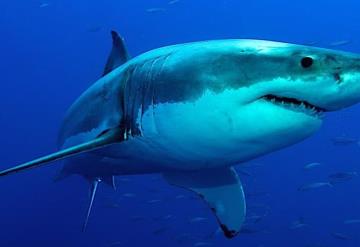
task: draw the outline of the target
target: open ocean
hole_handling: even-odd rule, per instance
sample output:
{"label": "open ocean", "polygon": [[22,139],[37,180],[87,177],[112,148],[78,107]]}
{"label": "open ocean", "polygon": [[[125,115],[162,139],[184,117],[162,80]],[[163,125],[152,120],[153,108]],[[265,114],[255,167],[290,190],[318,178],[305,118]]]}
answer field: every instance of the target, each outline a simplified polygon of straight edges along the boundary
{"label": "open ocean", "polygon": [[[89,183],[80,176],[72,176],[59,182],[52,181],[62,166],[61,162],[0,179],[0,247],[34,246],[63,247],[141,247],[145,246],[168,247],[199,247],[204,246],[239,247],[360,247],[360,139],[359,128],[360,105],[327,114],[322,128],[313,136],[297,144],[236,166],[247,198],[247,218],[244,230],[235,238],[225,239],[210,209],[192,192],[167,184],[160,174],[132,176],[120,176],[116,178],[117,189],[115,193],[108,185],[99,187],[86,232],[82,232],[82,225],[85,218],[89,197]],[[134,57],[149,50],[169,45],[203,40],[245,38],[279,41],[360,53],[360,2],[355,0],[334,1],[324,0],[311,1],[263,0],[246,1],[234,0],[116,0],[43,0],[0,0],[0,134],[0,170],[5,169],[56,150],[58,133],[67,109],[88,87],[101,77],[111,45],[110,30],[116,30],[124,37],[130,54]],[[304,185],[328,181],[334,178],[340,180],[318,188],[304,189]]]}

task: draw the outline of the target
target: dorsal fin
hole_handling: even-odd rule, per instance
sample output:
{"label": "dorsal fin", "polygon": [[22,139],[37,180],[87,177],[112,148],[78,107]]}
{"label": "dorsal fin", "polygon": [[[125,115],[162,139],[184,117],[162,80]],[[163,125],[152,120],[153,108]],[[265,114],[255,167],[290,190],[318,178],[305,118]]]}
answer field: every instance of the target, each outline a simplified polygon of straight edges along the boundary
{"label": "dorsal fin", "polygon": [[91,151],[111,144],[120,142],[124,141],[124,135],[123,131],[119,128],[114,128],[116,129],[109,130],[105,132],[101,135],[95,139],[79,145],[64,149],[46,156],[42,157],[20,165],[4,170],[0,172],[0,176],[3,176],[37,167],[42,166],[50,162],[51,162],[63,159],[82,153]]}
{"label": "dorsal fin", "polygon": [[90,192],[90,200],[88,208],[87,213],[83,227],[83,232],[85,232],[89,219],[89,218],[93,204],[95,197],[98,186],[101,181],[101,179],[97,178],[95,179],[94,179],[91,185]]}
{"label": "dorsal fin", "polygon": [[130,58],[124,41],[119,35],[116,31],[111,31],[112,41],[113,42],[112,49],[109,56],[104,70],[103,75],[104,76],[123,64],[127,62]]}

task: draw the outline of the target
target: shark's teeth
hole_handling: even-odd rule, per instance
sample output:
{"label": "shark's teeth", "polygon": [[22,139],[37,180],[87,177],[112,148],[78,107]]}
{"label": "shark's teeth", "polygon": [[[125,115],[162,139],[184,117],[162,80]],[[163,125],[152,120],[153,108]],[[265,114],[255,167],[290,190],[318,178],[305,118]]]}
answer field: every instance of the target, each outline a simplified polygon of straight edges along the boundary
{"label": "shark's teeth", "polygon": [[321,108],[311,104],[305,101],[298,100],[293,98],[280,97],[273,95],[267,95],[263,97],[262,98],[274,104],[280,105],[284,107],[290,108],[296,111],[303,112],[309,115],[314,115],[318,117],[322,116],[325,110]]}

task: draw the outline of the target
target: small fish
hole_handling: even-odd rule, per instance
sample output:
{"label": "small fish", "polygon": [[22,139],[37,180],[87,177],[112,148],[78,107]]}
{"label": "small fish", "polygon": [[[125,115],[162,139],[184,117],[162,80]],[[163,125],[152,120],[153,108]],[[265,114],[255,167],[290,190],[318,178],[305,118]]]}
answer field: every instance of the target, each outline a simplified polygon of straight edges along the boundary
{"label": "small fish", "polygon": [[161,227],[157,229],[152,232],[154,235],[158,235],[163,233],[169,230],[171,228],[167,226],[162,226],[164,227]]}
{"label": "small fish", "polygon": [[341,40],[337,41],[330,43],[330,46],[336,47],[334,46],[340,46],[347,45],[351,43],[351,41],[347,40]]}
{"label": "small fish", "polygon": [[350,220],[346,220],[345,219],[344,224],[359,224],[360,223],[360,219],[351,219]]}
{"label": "small fish", "polygon": [[185,244],[189,243],[193,241],[193,238],[191,234],[185,234],[187,233],[183,234],[182,234],[176,237],[175,236],[175,241],[179,244]]}
{"label": "small fish", "polygon": [[348,137],[344,135],[338,137],[336,137],[330,140],[332,141],[334,145],[342,146],[349,145],[356,143],[360,142],[359,141],[359,140],[354,138]]}
{"label": "small fish", "polygon": [[208,220],[207,218],[201,217],[195,217],[189,220],[190,223],[195,223],[202,222]]}
{"label": "small fish", "polygon": [[308,170],[321,166],[321,163],[317,162],[314,162],[310,163],[304,166],[304,170]]}
{"label": "small fish", "polygon": [[319,244],[315,243],[316,244],[308,244],[304,247],[328,247],[328,246],[323,244]]}
{"label": "small fish", "polygon": [[108,246],[110,247],[111,246],[122,246],[123,244],[123,242],[117,241],[119,242],[114,242],[109,244]]}
{"label": "small fish", "polygon": [[332,235],[332,236],[337,239],[344,240],[350,240],[350,237],[346,235],[341,233],[334,232],[330,234]]}
{"label": "small fish", "polygon": [[252,234],[260,232],[261,231],[256,229],[245,227],[243,227],[240,231],[240,233],[245,234]]}
{"label": "small fish", "polygon": [[178,199],[182,199],[186,197],[183,195],[178,195],[174,198]]}
{"label": "small fish", "polygon": [[246,218],[248,221],[253,221],[254,224],[255,222],[255,224],[261,221],[264,217],[265,216],[259,215],[252,215],[254,216],[250,216]]}
{"label": "small fish", "polygon": [[212,246],[214,244],[207,242],[198,242],[193,245],[195,247]]}
{"label": "small fish", "polygon": [[105,202],[104,207],[109,208],[118,208],[121,206],[117,203],[106,203]]}
{"label": "small fish", "polygon": [[333,185],[329,182],[315,182],[317,183],[312,183],[303,185],[297,189],[300,191],[307,191],[323,187],[333,187]]}
{"label": "small fish", "polygon": [[161,202],[161,200],[159,199],[152,199],[154,200],[150,200],[146,203],[153,204]]}
{"label": "small fish", "polygon": [[170,5],[172,5],[180,2],[180,0],[172,0],[167,3]]}
{"label": "small fish", "polygon": [[170,214],[165,216],[164,215],[163,220],[168,220],[174,218],[174,216]]}
{"label": "small fish", "polygon": [[151,193],[160,193],[161,191],[157,188],[149,188],[147,191]]}
{"label": "small fish", "polygon": [[356,176],[358,176],[358,173],[356,172],[339,172],[329,175],[329,178],[332,179],[330,180],[334,182],[341,181],[346,181],[350,180]]}
{"label": "small fish", "polygon": [[298,224],[294,224],[290,226],[290,229],[294,229],[292,230],[297,229],[298,229],[310,226],[308,224],[300,223]]}
{"label": "small fish", "polygon": [[168,214],[170,215],[162,216],[158,216],[151,218],[155,221],[164,221],[169,220],[175,218],[174,215]]}
{"label": "small fish", "polygon": [[96,26],[94,27],[89,27],[87,30],[87,32],[94,33],[98,32],[102,30],[102,27],[100,26]]}
{"label": "small fish", "polygon": [[219,226],[216,230],[212,231],[209,235],[204,238],[207,239],[213,239],[215,237],[220,235],[222,231],[222,230]]}
{"label": "small fish", "polygon": [[249,209],[261,209],[270,210],[269,206],[264,204],[256,203],[251,203],[253,204],[248,204],[247,207]]}
{"label": "small fish", "polygon": [[265,196],[269,196],[271,195],[267,192],[254,192],[252,193],[248,193],[246,194],[247,198],[251,198]]}
{"label": "small fish", "polygon": [[292,223],[290,227],[290,229],[298,229],[306,227],[310,226],[309,225],[305,223],[305,221],[303,217],[299,217],[299,219],[293,222]]}
{"label": "small fish", "polygon": [[161,176],[152,176],[151,179],[153,181],[161,180]]}
{"label": "small fish", "polygon": [[136,222],[145,220],[146,219],[142,216],[133,216],[129,219],[133,222]]}
{"label": "small fish", "polygon": [[48,3],[42,3],[38,6],[41,8],[45,8],[51,5]]}
{"label": "small fish", "polygon": [[158,216],[151,218],[155,221],[158,221],[162,220],[163,216]]}
{"label": "small fish", "polygon": [[136,197],[136,195],[132,193],[126,193],[121,195],[124,197],[131,198]]}
{"label": "small fish", "polygon": [[167,10],[164,8],[149,8],[145,10],[147,11],[145,12],[152,13],[164,12]]}
{"label": "small fish", "polygon": [[318,44],[318,42],[316,41],[309,41],[311,42],[306,42],[305,45],[310,46],[314,46]]}

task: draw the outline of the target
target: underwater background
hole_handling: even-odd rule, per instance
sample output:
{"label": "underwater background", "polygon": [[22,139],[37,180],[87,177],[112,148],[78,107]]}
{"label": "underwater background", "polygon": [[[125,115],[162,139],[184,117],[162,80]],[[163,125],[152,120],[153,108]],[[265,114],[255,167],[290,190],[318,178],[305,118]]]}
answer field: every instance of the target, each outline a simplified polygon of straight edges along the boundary
{"label": "underwater background", "polygon": [[[328,113],[322,129],[313,137],[299,144],[252,161],[237,167],[245,188],[248,206],[248,219],[243,231],[238,237],[228,240],[220,233],[215,219],[206,205],[193,194],[165,183],[159,175],[117,177],[117,192],[106,186],[100,186],[86,233],[81,231],[88,201],[89,185],[83,178],[75,176],[54,184],[53,179],[62,163],[2,178],[0,182],[0,246],[160,246],[226,246],[269,247],[283,246],[302,247],[360,247],[360,185],[359,142],[360,105],[336,113]],[[0,0],[0,51],[1,57],[0,110],[0,168],[4,169],[55,150],[58,131],[67,109],[78,96],[101,76],[111,45],[110,30],[117,30],[126,40],[130,53],[134,56],[151,49],[171,44],[211,39],[240,38],[264,39],[332,48],[360,53],[360,3],[355,0],[334,1],[324,0],[311,1],[265,0],[244,1],[236,0],[102,0],[60,0],[38,1]],[[304,191],[303,185],[326,181],[338,179],[329,186]]]}

